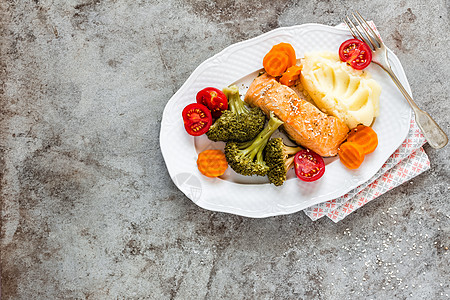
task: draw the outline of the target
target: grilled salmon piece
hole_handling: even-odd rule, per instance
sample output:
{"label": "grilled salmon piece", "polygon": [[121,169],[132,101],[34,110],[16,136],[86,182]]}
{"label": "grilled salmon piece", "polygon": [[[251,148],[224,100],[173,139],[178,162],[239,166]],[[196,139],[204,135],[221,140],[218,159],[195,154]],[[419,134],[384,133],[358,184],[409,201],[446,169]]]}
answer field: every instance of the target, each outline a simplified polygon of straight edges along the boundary
{"label": "grilled salmon piece", "polygon": [[268,116],[271,110],[284,122],[283,126],[290,138],[303,147],[310,149],[322,156],[335,156],[341,143],[346,139],[349,129],[347,125],[337,118],[323,113],[319,109],[309,102],[301,98],[290,88],[277,82],[274,78],[267,74],[263,74],[255,79],[250,86],[245,96],[245,101],[252,106],[260,107]]}

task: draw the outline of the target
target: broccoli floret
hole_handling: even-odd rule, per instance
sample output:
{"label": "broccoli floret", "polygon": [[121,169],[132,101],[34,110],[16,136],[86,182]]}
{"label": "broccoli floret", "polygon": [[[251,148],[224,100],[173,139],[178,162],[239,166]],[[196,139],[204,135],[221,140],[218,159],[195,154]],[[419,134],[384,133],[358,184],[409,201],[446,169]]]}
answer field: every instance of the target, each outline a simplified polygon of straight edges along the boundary
{"label": "broccoli floret", "polygon": [[221,115],[210,128],[206,134],[211,141],[228,141],[245,142],[253,139],[264,128],[265,120],[265,114],[260,108],[256,107],[250,109],[246,107],[243,100],[241,100],[238,87],[234,85],[223,89],[223,91],[228,99],[229,110],[224,111]]}
{"label": "broccoli floret", "polygon": [[294,159],[295,154],[303,148],[300,147],[286,146],[281,138],[274,138],[269,140],[265,149],[265,159],[266,163],[269,168],[268,174],[269,181],[277,186],[282,185],[286,180],[286,175],[289,170],[293,165]]}
{"label": "broccoli floret", "polygon": [[255,175],[263,176],[267,174],[269,168],[264,161],[263,151],[270,137],[283,122],[275,116],[273,112],[271,112],[268,124],[253,140],[241,143],[233,142],[227,142],[225,149],[225,155],[228,163],[234,171],[240,174],[248,176]]}

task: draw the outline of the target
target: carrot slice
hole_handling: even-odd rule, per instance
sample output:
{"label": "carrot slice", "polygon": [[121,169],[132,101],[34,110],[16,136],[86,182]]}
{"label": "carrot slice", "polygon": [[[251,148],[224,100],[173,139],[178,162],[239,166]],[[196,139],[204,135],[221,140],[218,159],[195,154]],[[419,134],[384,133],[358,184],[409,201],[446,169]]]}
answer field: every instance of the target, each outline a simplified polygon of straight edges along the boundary
{"label": "carrot slice", "polygon": [[362,163],[364,159],[364,150],[359,144],[351,142],[344,142],[344,143],[340,145],[339,152],[338,151],[339,155],[341,161],[344,165],[345,166],[350,169],[357,169]]}
{"label": "carrot slice", "polygon": [[204,175],[208,177],[217,177],[223,175],[227,168],[228,168],[228,164],[226,160],[225,155],[222,151],[218,150],[205,150],[198,155],[197,163],[199,171]]}
{"label": "carrot slice", "polygon": [[294,65],[294,66],[289,67],[283,74],[281,78],[280,79],[280,83],[281,83],[288,86],[294,85],[297,80],[299,79],[301,73],[301,69],[303,69],[299,66]]}
{"label": "carrot slice", "polygon": [[358,125],[356,128],[352,129],[352,130],[347,139],[347,141],[356,143],[360,145],[363,149],[364,150],[364,154],[372,153],[376,148],[378,144],[378,140],[376,132],[370,127],[362,125]]}
{"label": "carrot slice", "polygon": [[288,54],[289,60],[288,68],[295,65],[296,63],[296,54],[294,49],[292,45],[288,43],[280,43],[272,47],[271,51],[282,51]]}
{"label": "carrot slice", "polygon": [[267,73],[272,76],[275,77],[282,75],[286,70],[288,66],[289,60],[289,58],[286,52],[278,51],[269,51],[265,56],[263,60],[263,65]]}

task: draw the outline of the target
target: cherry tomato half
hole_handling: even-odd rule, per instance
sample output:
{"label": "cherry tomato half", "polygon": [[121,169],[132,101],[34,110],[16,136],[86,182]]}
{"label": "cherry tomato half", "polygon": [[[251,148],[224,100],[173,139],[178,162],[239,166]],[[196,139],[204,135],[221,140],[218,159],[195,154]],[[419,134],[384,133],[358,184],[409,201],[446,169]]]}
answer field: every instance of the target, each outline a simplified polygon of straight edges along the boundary
{"label": "cherry tomato half", "polygon": [[208,131],[212,123],[212,118],[211,113],[207,107],[201,104],[197,103],[193,103],[188,105],[183,109],[182,114],[183,119],[185,128],[187,132],[191,135],[196,136],[200,136]]}
{"label": "cherry tomato half", "polygon": [[339,56],[342,61],[347,63],[355,69],[360,70],[364,69],[369,65],[372,60],[372,52],[369,46],[365,43],[357,39],[351,39],[342,43],[339,49]]}
{"label": "cherry tomato half", "polygon": [[322,177],[325,171],[325,164],[322,157],[314,152],[310,150],[306,149],[307,150],[302,150],[297,153],[294,158],[294,164],[295,172],[298,178],[304,181],[310,182],[315,181]]}
{"label": "cherry tomato half", "polygon": [[203,89],[197,93],[196,98],[197,103],[203,104],[210,110],[213,117],[218,118],[220,117],[223,111],[228,109],[228,101],[226,95],[220,90],[216,88],[212,87],[208,87]]}

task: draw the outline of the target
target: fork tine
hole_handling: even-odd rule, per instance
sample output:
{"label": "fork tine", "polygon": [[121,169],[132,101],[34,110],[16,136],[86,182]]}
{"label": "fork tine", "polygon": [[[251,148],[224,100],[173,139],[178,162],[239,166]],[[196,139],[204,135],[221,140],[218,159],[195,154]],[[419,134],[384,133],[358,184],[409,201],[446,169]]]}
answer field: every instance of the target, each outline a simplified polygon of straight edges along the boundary
{"label": "fork tine", "polygon": [[350,19],[347,15],[346,18],[347,20],[345,22],[349,28],[352,33],[352,34],[355,38],[362,39],[364,39],[363,38],[360,33],[357,29],[355,25]]}
{"label": "fork tine", "polygon": [[358,37],[356,33],[347,21],[348,20],[344,20],[344,22],[347,26],[351,33],[353,37],[357,39]]}
{"label": "fork tine", "polygon": [[358,16],[363,22],[366,25],[369,30],[371,34],[375,39],[379,46],[381,47],[382,43],[383,43],[381,39],[379,37],[374,31],[371,26],[370,27],[366,20],[362,17],[360,13],[357,10],[355,11]]}
{"label": "fork tine", "polygon": [[[349,17],[347,15],[346,19],[347,19],[346,23],[348,27],[349,25],[350,30],[355,38],[357,38],[364,42],[374,51],[375,51],[376,47],[364,36],[362,35],[360,31],[355,24],[351,21]],[[357,34],[357,36],[355,36],[354,32],[358,33]],[[350,25],[348,24],[349,22],[350,24]]]}
{"label": "fork tine", "polygon": [[361,29],[359,30],[363,31],[364,35],[368,38],[366,38],[363,40],[367,43],[365,44],[371,45],[374,50],[378,48],[378,46],[374,41],[369,33],[362,23],[353,12],[352,15],[360,27]]}

